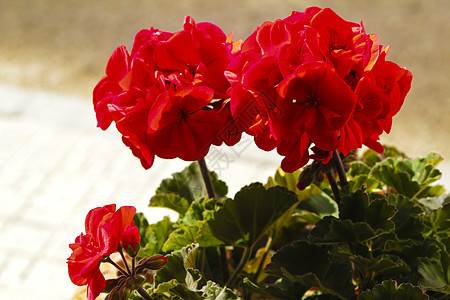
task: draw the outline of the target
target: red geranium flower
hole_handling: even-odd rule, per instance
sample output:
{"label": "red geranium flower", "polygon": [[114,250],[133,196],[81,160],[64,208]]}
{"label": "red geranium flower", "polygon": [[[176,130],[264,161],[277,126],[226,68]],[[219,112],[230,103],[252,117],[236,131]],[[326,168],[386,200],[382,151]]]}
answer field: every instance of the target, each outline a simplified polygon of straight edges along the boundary
{"label": "red geranium flower", "polygon": [[99,268],[99,265],[102,259],[117,251],[123,233],[129,226],[133,226],[133,217],[136,211],[135,207],[127,206],[122,207],[117,210],[114,204],[93,209],[86,215],[85,226],[86,234],[81,233],[75,240],[75,242],[69,245],[73,252],[67,261],[69,275],[71,280],[74,284],[79,286],[88,285],[87,292],[87,296],[89,300],[95,299],[105,287],[105,279]]}
{"label": "red geranium flower", "polygon": [[203,158],[207,153],[216,136],[217,130],[225,121],[220,115],[220,111],[206,108],[213,98],[214,92],[211,88],[205,87],[186,87],[175,92],[172,90],[160,95],[151,108],[148,117],[148,122],[147,138],[157,156],[168,159],[179,157],[184,160],[194,161]]}
{"label": "red geranium flower", "polygon": [[284,116],[279,122],[283,124],[278,131],[280,135],[285,136],[287,131],[289,135],[297,136],[307,132],[312,142],[321,149],[327,151],[332,151],[337,148],[339,135],[337,131],[346,123],[354,109],[356,102],[353,92],[350,88],[338,75],[330,65],[322,62],[311,62],[302,65],[292,74],[278,85],[278,92],[281,97],[279,105],[283,108]]}
{"label": "red geranium flower", "polygon": [[155,155],[164,158],[181,158],[185,160],[197,160],[203,158],[212,144],[219,145],[224,142],[229,146],[238,142],[242,131],[236,124],[231,114],[227,91],[230,85],[225,77],[224,72],[236,50],[236,45],[231,42],[231,38],[227,38],[221,29],[210,23],[195,23],[191,17],[186,17],[182,31],[174,33],[160,31],[156,29],[142,30],[137,34],[130,55],[123,45],[113,53],[108,63],[105,77],[99,82],[94,90],[94,103],[99,127],[105,131],[114,120],[123,141],[141,161],[142,166],[147,169],[153,164]]}
{"label": "red geranium flower", "polygon": [[317,155],[309,156],[309,150],[312,145],[321,150],[330,152],[337,149],[346,155],[353,149],[360,148],[364,144],[378,151],[383,147],[377,142],[382,131],[389,132],[392,122],[392,118],[399,110],[409,89],[412,77],[411,73],[390,62],[385,61],[387,50],[380,44],[377,35],[366,33],[363,25],[344,20],[329,8],[310,7],[303,12],[294,12],[287,18],[273,22],[266,21],[248,37],[242,45],[241,51],[231,62],[226,72],[227,77],[231,84],[231,110],[233,116],[245,132],[253,136],[258,147],[267,151],[276,147],[279,154],[285,156],[281,164],[284,171],[291,172],[307,163],[309,159],[318,159]]}

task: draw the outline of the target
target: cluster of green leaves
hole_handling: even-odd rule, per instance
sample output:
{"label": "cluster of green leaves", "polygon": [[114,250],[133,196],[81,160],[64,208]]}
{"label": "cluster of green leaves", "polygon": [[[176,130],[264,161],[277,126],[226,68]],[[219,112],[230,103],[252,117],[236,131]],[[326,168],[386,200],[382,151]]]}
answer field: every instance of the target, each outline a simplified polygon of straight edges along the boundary
{"label": "cluster of green leaves", "polygon": [[141,213],[134,218],[141,231],[141,256],[150,256],[159,252],[166,255],[168,263],[144,286],[154,299],[378,299],[446,299],[450,294],[450,253],[450,199],[440,185],[431,185],[442,175],[435,167],[442,159],[438,154],[431,154],[424,158],[412,159],[389,146],[382,157],[369,149],[361,157],[350,162],[347,174],[350,183],[341,190],[341,202],[337,206],[326,178],[315,182],[301,192],[295,187],[301,171],[288,174],[279,169],[266,185],[254,183],[244,187],[232,199],[227,197],[227,186],[211,172],[217,200],[208,198],[197,164],[193,163],[183,171],[162,182],[149,205],[169,208],[179,212],[179,219],[173,223],[168,217],[154,224],[149,224]]}

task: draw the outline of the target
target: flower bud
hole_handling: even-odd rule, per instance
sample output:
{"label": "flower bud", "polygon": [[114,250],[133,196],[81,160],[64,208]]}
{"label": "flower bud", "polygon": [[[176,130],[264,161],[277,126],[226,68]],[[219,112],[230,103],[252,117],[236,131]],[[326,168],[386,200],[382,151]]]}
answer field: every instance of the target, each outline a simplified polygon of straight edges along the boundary
{"label": "flower bud", "polygon": [[121,242],[123,246],[123,248],[127,251],[130,256],[135,257],[138,251],[139,251],[140,237],[138,228],[135,226],[131,226],[130,224],[125,230],[122,235],[122,239]]}

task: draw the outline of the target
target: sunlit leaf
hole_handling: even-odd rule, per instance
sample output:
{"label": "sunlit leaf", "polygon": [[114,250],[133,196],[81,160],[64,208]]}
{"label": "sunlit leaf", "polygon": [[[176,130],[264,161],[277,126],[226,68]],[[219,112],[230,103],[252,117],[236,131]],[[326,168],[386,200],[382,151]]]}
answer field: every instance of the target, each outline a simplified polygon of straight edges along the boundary
{"label": "sunlit leaf", "polygon": [[169,217],[164,217],[162,220],[154,224],[149,225],[146,229],[145,233],[140,237],[145,239],[146,243],[144,247],[142,247],[139,253],[139,256],[145,256],[149,257],[155,254],[162,252],[163,246],[166,240],[172,231],[173,229],[173,223],[171,222]]}
{"label": "sunlit leaf", "polygon": [[175,211],[181,215],[182,216],[185,214],[188,209],[190,205],[189,201],[185,198],[184,198],[177,194],[173,193],[160,193],[162,194],[157,194],[152,197],[149,204],[150,207],[162,207],[171,209]]}
{"label": "sunlit leaf", "polygon": [[371,171],[369,175],[379,180],[388,186],[395,189],[397,192],[410,198],[414,197],[419,198],[426,196],[426,188],[432,183],[441,178],[441,172],[434,167],[443,159],[440,155],[431,152],[427,157],[423,158],[412,159],[389,158],[376,164]]}
{"label": "sunlit leaf", "polygon": [[[172,174],[172,178],[163,180],[157,189],[155,194],[176,194],[185,199],[189,205],[196,199],[203,197],[207,197],[207,193],[200,170],[197,162],[193,162],[187,167],[183,171]],[[225,200],[228,189],[224,182],[219,180],[217,174],[213,172],[210,172],[211,180],[213,184],[217,200],[220,201]]]}
{"label": "sunlit leaf", "polygon": [[[162,269],[158,270],[154,280],[158,292],[163,292],[167,290],[166,283],[174,279],[179,283],[186,283],[187,270],[186,269],[185,262],[189,261],[189,267],[191,267],[192,262],[195,257],[193,259],[193,256],[196,252],[198,245],[193,244],[185,247],[180,250],[175,251],[168,255],[166,255],[167,261],[166,265]],[[161,287],[158,285],[163,284]],[[169,287],[172,288],[173,286]]]}
{"label": "sunlit leaf", "polygon": [[162,250],[165,252],[169,251],[178,250],[190,244],[196,243],[197,238],[199,230],[201,225],[201,220],[195,224],[191,225],[186,225],[173,231],[168,237],[166,241],[163,246]]}

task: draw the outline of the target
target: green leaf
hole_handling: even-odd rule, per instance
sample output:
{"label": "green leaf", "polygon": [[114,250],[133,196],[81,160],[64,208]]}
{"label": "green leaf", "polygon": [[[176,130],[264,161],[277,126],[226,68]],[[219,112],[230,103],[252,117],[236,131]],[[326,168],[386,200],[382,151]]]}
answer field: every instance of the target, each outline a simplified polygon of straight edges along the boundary
{"label": "green leaf", "polygon": [[297,198],[295,194],[282,187],[275,187],[267,189],[259,183],[255,183],[240,190],[235,196],[234,200],[228,199],[222,208],[217,211],[214,215],[214,219],[208,221],[211,231],[215,237],[231,245],[243,246],[250,247],[263,236],[274,222],[279,218],[293,205],[297,203]]}
{"label": "green leaf", "polygon": [[441,250],[439,242],[436,240],[431,238],[427,238],[422,241],[407,240],[393,241],[387,241],[385,249],[393,251],[400,257],[410,265],[413,270],[417,269],[418,262],[418,258],[425,257],[438,257]]}
{"label": "green leaf", "polygon": [[217,300],[240,299],[232,290],[220,286],[216,283],[211,281],[208,281],[202,288],[201,290],[203,298],[204,299],[212,300],[216,299]]}
{"label": "green leaf", "polygon": [[350,192],[354,193],[358,191],[359,190],[364,189],[369,192],[373,191],[378,187],[379,183],[376,179],[372,178],[367,175],[363,174],[354,177],[349,181],[350,187],[349,186]]}
{"label": "green leaf", "polygon": [[171,209],[175,211],[181,215],[182,216],[185,214],[188,209],[190,205],[189,201],[185,198],[184,198],[177,194],[171,193],[160,193],[162,194],[157,194],[155,195],[151,198],[149,206],[152,207],[162,207]]}
{"label": "green leaf", "polygon": [[339,212],[340,220],[333,217],[326,217],[316,223],[316,227],[311,232],[311,240],[320,243],[338,243],[343,242],[358,243],[369,240],[394,230],[394,223],[390,220],[395,211],[395,207],[391,205],[384,199],[376,199],[371,201],[366,193],[359,191],[356,193],[348,194],[342,197],[342,201],[339,207]]}
{"label": "green leaf", "polygon": [[333,261],[331,255],[332,247],[327,245],[318,246],[304,241],[297,241],[290,245],[284,247],[277,251],[272,258],[272,262],[266,267],[266,272],[275,275],[281,276],[299,284],[307,289],[313,287],[317,287],[324,293],[329,293],[342,299],[346,299],[353,294],[353,287],[349,280],[351,274],[349,265]]}
{"label": "green leaf", "polygon": [[332,217],[325,217],[320,221],[316,223],[316,227],[311,232],[311,240],[320,243],[335,243],[346,242],[357,243],[372,239],[382,234],[392,231],[394,228],[394,223],[389,219],[394,215],[395,207],[391,205],[384,199],[376,199],[371,201],[366,193],[359,191],[356,193],[345,195],[342,199],[339,209],[340,219]]}
{"label": "green leaf", "polygon": [[420,185],[416,182],[411,179],[413,172],[402,171],[401,169],[396,169],[396,160],[392,159],[387,159],[376,165],[371,171],[370,176],[375,178],[383,183],[388,186],[395,189],[397,192],[410,198],[412,198],[420,189]]}
{"label": "green leaf", "polygon": [[368,167],[372,167],[376,164],[381,161],[380,155],[376,152],[374,150],[368,149],[368,150],[364,152],[361,158],[362,162],[364,162]]}
{"label": "green leaf", "polygon": [[149,225],[146,229],[145,234],[141,235],[141,239],[143,238],[146,242],[145,246],[140,248],[139,257],[145,257],[145,256],[149,257],[162,251],[164,243],[170,234],[173,230],[173,224],[170,220],[170,218],[166,216],[160,221],[154,224]]}
{"label": "green leaf", "polygon": [[396,212],[392,220],[395,224],[395,232],[400,239],[410,239],[421,240],[423,239],[422,234],[424,227],[423,222],[421,216],[420,216],[423,212],[422,208],[414,201],[412,201],[401,195],[392,195],[394,196],[389,198],[390,203],[396,207]]}
{"label": "green leaf", "polygon": [[386,158],[408,158],[408,157],[404,152],[400,151],[395,147],[390,145],[384,145],[384,151],[382,155]]}
{"label": "green leaf", "polygon": [[338,208],[336,202],[332,199],[325,193],[321,193],[319,194],[310,194],[310,197],[300,202],[296,209],[298,209],[307,211],[312,212],[321,217],[328,216],[332,215],[337,217],[338,213]]}
{"label": "green leaf", "polygon": [[280,166],[276,171],[274,177],[269,177],[268,181],[265,186],[267,188],[278,186],[283,186],[287,188],[289,190],[298,193],[296,192],[297,190],[300,194],[304,194],[302,192],[297,189],[297,184],[298,178],[301,174],[301,170],[298,170],[292,173],[288,173],[283,171]]}
{"label": "green leaf", "polygon": [[146,232],[149,225],[149,223],[144,214],[140,212],[138,212],[134,215],[133,219],[135,226],[138,227],[140,238],[140,243],[141,247],[145,247],[145,244],[146,246],[148,240],[147,237]]}
{"label": "green leaf", "polygon": [[[166,283],[172,280],[176,280],[176,283],[186,283],[186,278],[188,275],[187,268],[192,266],[193,263],[195,263],[195,255],[199,245],[192,244],[172,253],[165,256],[167,260],[166,265],[162,269],[158,270],[154,280],[155,282],[156,292],[162,293],[173,287],[173,286],[168,287]],[[160,287],[161,283],[163,285]]]}
{"label": "green leaf", "polygon": [[410,270],[404,261],[397,259],[395,262],[392,257],[367,258],[360,256],[351,256],[350,259],[354,265],[359,271],[360,280],[364,287],[372,283],[373,278],[377,276],[395,276],[403,272]]}
{"label": "green leaf", "polygon": [[304,211],[304,212],[295,213],[292,215],[293,223],[303,223],[311,225],[313,225],[315,224],[322,219],[321,217],[314,213]]}
{"label": "green leaf", "polygon": [[215,247],[223,245],[223,242],[215,237],[211,231],[211,230],[208,223],[202,223],[200,227],[196,241],[200,246],[201,247]]}
{"label": "green leaf", "polygon": [[[436,185],[431,187],[431,189],[435,189],[435,188],[439,190],[440,191],[435,194],[440,194],[440,196],[434,196],[426,198],[420,199],[419,202],[429,209],[431,210],[435,210],[440,208],[441,207],[445,204],[450,202],[450,194],[446,193],[445,194],[445,189],[440,185]],[[434,191],[429,191],[428,194],[432,193]]]}
{"label": "green leaf", "polygon": [[185,284],[179,284],[179,283],[174,286],[170,288],[170,292],[175,295],[179,297],[184,300],[200,300],[204,298],[197,292],[197,291],[189,289]]}
{"label": "green leaf", "polygon": [[[207,197],[207,194],[199,167],[197,162],[193,162],[187,167],[183,171],[172,174],[172,178],[163,180],[157,189],[155,194],[175,194],[186,200],[189,205],[196,199],[203,197]],[[223,201],[226,197],[228,189],[225,183],[219,180],[217,174],[213,172],[210,172],[211,181],[212,181],[216,195],[217,201]],[[180,207],[187,207],[183,201]],[[177,204],[182,201],[176,201]]]}
{"label": "green leaf", "polygon": [[425,225],[430,229],[432,233],[436,235],[442,239],[448,237],[450,234],[450,203],[446,203],[443,207],[433,211],[431,214],[427,215],[423,218]]}
{"label": "green leaf", "polygon": [[370,168],[368,165],[361,161],[355,161],[350,164],[350,170],[346,173],[352,177],[354,177],[360,175],[368,175],[370,172]]}
{"label": "green leaf", "polygon": [[434,153],[430,153],[427,157],[423,158],[412,159],[389,158],[375,165],[371,170],[370,175],[390,187],[395,189],[397,192],[410,198],[414,197],[419,198],[427,197],[427,186],[441,178],[441,172],[434,167],[442,160],[442,157]]}
{"label": "green leaf", "polygon": [[358,191],[355,193],[347,194],[342,197],[342,201],[339,206],[339,215],[340,219],[348,219],[354,222],[362,222],[366,220],[367,212],[369,208],[370,200],[367,194],[362,191]]}
{"label": "green leaf", "polygon": [[[198,259],[197,266],[205,280],[212,281],[219,284],[225,284],[224,279],[224,273],[220,255],[220,249],[217,247],[200,247],[198,251]],[[228,268],[228,265],[224,266]]]}
{"label": "green leaf", "polygon": [[365,291],[358,296],[358,300],[398,300],[402,299],[415,300],[425,300],[430,298],[425,294],[423,290],[418,287],[414,286],[410,284],[403,283],[397,286],[397,282],[392,280],[387,280],[389,281],[384,281],[380,284],[376,285],[372,290]]}
{"label": "green leaf", "polygon": [[299,284],[300,283],[293,282],[283,278],[279,279],[275,284],[259,284],[255,282],[248,278],[244,278],[242,284],[245,288],[257,293],[270,297],[270,299],[287,300],[295,300],[300,298],[308,289],[304,287]]}
{"label": "green leaf", "polygon": [[450,288],[448,279],[449,273],[448,267],[444,270],[441,262],[435,259],[425,258],[420,258],[419,260],[418,271],[422,277],[419,283],[420,286],[425,289],[432,289],[432,290],[445,292],[446,294],[450,294]]}
{"label": "green leaf", "polygon": [[450,294],[450,255],[446,246],[442,243],[436,240],[435,243],[439,249],[438,253],[437,253],[432,257],[424,257],[418,258],[418,273],[423,277],[419,282],[420,286],[426,289],[442,292],[446,294]]}
{"label": "green leaf", "polygon": [[163,246],[162,250],[165,252],[169,251],[178,250],[186,246],[191,244],[196,243],[199,230],[202,222],[198,221],[195,225],[186,225],[173,231],[169,236]]}
{"label": "green leaf", "polygon": [[167,260],[167,264],[162,269],[158,271],[155,277],[155,284],[156,288],[154,292],[157,294],[163,293],[178,297],[181,299],[193,300],[202,299],[239,299],[237,295],[229,289],[225,289],[214,282],[205,280],[202,273],[197,268],[199,257],[203,255],[200,253],[206,249],[198,249],[198,245],[192,244],[178,251],[173,252],[166,256]]}
{"label": "green leaf", "polygon": [[391,225],[384,229],[373,230],[367,222],[359,222],[355,223],[350,220],[342,220],[331,217],[324,217],[322,220],[316,223],[316,227],[311,231],[310,238],[312,242],[323,244],[347,242],[350,243],[360,243],[372,239],[393,229],[393,224],[389,223]]}
{"label": "green leaf", "polygon": [[366,222],[374,229],[384,229],[389,230],[393,225],[390,219],[395,214],[395,207],[389,204],[387,200],[382,198],[370,200],[368,194],[361,191],[346,195],[342,197],[342,201],[339,207],[339,213],[340,219],[348,219],[354,222]]}
{"label": "green leaf", "polygon": [[204,198],[200,198],[193,201],[186,212],[184,216],[181,220],[181,223],[191,225],[199,221],[208,220],[214,217],[214,213],[218,208],[216,200],[212,199]]}

